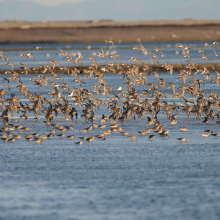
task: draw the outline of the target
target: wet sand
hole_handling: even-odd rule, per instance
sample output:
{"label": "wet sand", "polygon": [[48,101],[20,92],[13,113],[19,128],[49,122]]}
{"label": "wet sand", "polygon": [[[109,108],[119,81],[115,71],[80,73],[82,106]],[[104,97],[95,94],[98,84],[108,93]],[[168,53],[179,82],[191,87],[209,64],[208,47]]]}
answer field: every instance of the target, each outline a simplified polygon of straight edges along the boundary
{"label": "wet sand", "polygon": [[0,22],[0,43],[30,43],[37,42],[35,43],[50,42],[58,43],[73,42],[83,42],[87,43],[91,42],[103,42],[110,39],[116,42],[120,41],[123,42],[135,42],[139,41],[144,42],[152,42],[154,41],[167,42],[175,40],[171,36],[172,32],[179,37],[178,41],[220,41],[220,20],[179,20],[177,21],[146,21],[128,22],[106,21],[95,21],[73,22],[45,22],[47,21],[39,22]]}

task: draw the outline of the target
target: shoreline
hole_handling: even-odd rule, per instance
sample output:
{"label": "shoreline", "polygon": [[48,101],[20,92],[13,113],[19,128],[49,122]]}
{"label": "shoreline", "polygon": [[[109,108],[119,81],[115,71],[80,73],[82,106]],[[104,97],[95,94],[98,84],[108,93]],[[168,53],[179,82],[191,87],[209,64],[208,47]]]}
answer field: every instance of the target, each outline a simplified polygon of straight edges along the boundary
{"label": "shoreline", "polygon": [[[149,68],[148,71],[142,69],[147,67],[143,65],[138,65],[140,73],[141,72],[145,72],[149,73],[149,74],[153,72],[166,73],[166,72],[169,73],[170,71],[166,69],[166,68],[162,66],[164,64],[149,64]],[[209,71],[220,71],[220,64],[218,63],[198,63],[193,65],[198,69],[202,71],[204,68],[204,67]],[[190,70],[187,68],[188,64],[171,64],[173,67],[173,72],[177,72],[181,70],[188,70],[186,71]],[[75,68],[79,70],[80,72],[80,74],[89,74],[89,72],[88,71],[90,66],[66,66],[73,69]],[[112,67],[113,69],[112,71],[110,71],[106,72],[102,70],[102,67],[106,67],[108,65],[98,65],[97,70],[102,73],[106,74],[110,73],[111,74],[117,74],[117,70],[117,66],[116,65]],[[66,74],[68,72],[57,67],[54,70],[55,73]],[[34,70],[34,68],[30,68],[32,72],[27,74],[41,74],[43,73],[39,70]],[[0,74],[10,74],[10,71],[12,71],[12,70],[0,70]],[[13,71],[20,74],[24,74],[22,72],[24,71],[19,68],[18,69],[14,69]],[[124,65],[119,65],[124,71],[128,71],[128,68],[123,66]],[[51,72],[52,71],[48,71],[43,74],[50,74]],[[132,66],[134,64],[127,64]],[[113,71],[115,69],[116,73]]]}
{"label": "shoreline", "polygon": [[172,33],[176,34],[179,38],[177,42],[186,41],[220,41],[220,20],[192,20],[165,21],[142,21],[132,22],[110,21],[100,20],[102,21],[64,22],[15,22],[17,21],[0,22],[0,44],[27,43],[100,43],[108,40],[112,40],[115,42],[138,42],[136,41],[145,42],[170,42],[176,40],[171,37]]}

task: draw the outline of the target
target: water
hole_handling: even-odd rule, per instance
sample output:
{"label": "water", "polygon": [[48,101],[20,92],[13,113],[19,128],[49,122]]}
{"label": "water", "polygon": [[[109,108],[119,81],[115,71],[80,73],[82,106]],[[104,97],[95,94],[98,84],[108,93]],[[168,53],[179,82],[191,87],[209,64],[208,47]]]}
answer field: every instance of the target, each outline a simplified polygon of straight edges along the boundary
{"label": "water", "polygon": [[[85,134],[79,130],[88,126],[92,123],[87,123],[85,119],[80,117],[82,109],[75,105],[69,96],[68,101],[79,111],[78,119],[66,121],[60,113],[53,121],[61,126],[72,126],[74,130],[67,130],[66,135],[76,134],[74,139],[62,139],[56,135],[64,132],[59,132],[50,139],[45,140],[40,144],[25,140],[24,135],[33,133],[48,134],[52,127],[42,123],[45,119],[43,113],[39,115],[43,118],[36,122],[33,113],[29,113],[28,119],[20,118],[20,113],[13,116],[21,121],[18,123],[31,129],[21,134],[23,139],[12,142],[5,142],[0,139],[0,219],[110,219],[220,219],[220,159],[219,138],[212,136],[204,138],[199,134],[210,128],[216,133],[220,130],[216,119],[206,124],[202,123],[204,116],[199,120],[192,112],[189,119],[183,111],[178,113],[177,124],[173,126],[168,124],[167,116],[162,111],[157,115],[165,130],[170,129],[169,137],[163,138],[152,131],[146,136],[141,136],[137,131],[143,130],[151,126],[146,126],[148,113],[139,118],[130,118],[119,126],[132,135],[137,135],[138,139],[132,140],[119,133],[113,133],[103,141],[96,138],[91,143],[84,141],[82,145],[75,144],[81,136],[88,136],[101,134],[101,129],[95,128]],[[44,95],[47,99],[51,98],[47,92],[54,86],[50,84],[53,78],[49,78],[48,86],[40,90],[29,78],[37,77],[37,75],[30,74],[26,76],[21,74],[21,79],[31,94],[37,93]],[[116,94],[120,92],[116,89],[120,86],[127,89],[122,75],[114,74],[105,74],[103,78]],[[10,98],[11,92],[20,98],[22,103],[33,104],[26,98],[21,96],[16,87],[18,83],[10,80],[11,91],[5,87],[3,79],[9,75],[0,74],[1,88],[7,91],[5,99]],[[94,123],[100,124],[102,113],[108,116],[112,112],[103,105],[94,110],[96,117]],[[166,73],[160,73],[160,77],[169,82],[174,82],[177,88],[182,84],[182,80],[176,81],[179,73],[174,73],[172,77]],[[201,85],[207,99],[210,94],[210,90],[219,91],[217,84],[205,80],[205,86]],[[74,76],[59,74],[72,89],[81,87],[74,80]],[[97,79],[85,79],[83,74],[79,78],[86,83],[81,86],[92,91]],[[133,85],[139,95],[145,89],[149,89],[149,85],[139,87]],[[12,62],[17,57],[13,54],[21,52],[13,50],[8,52]],[[152,74],[148,77],[148,81],[157,84],[157,78]],[[188,143],[182,143],[176,139],[183,136],[187,139]],[[189,129],[185,134],[178,129],[184,125]],[[62,96],[67,97],[68,92],[60,87],[59,91],[62,91]],[[115,96],[100,95],[102,100],[109,99]],[[174,97],[174,102],[178,105],[184,100]],[[166,88],[163,93],[172,93],[172,89]],[[162,101],[173,102],[171,98],[166,97]],[[216,72],[211,72],[210,77],[216,77]],[[197,74],[197,78],[202,79],[206,76]],[[155,139],[149,139],[150,134],[155,134]],[[50,53],[55,52],[57,61],[57,50],[50,50]],[[81,54],[89,52],[85,48]],[[132,54],[138,52],[130,49]],[[63,82],[56,79],[57,84]],[[187,84],[192,80],[188,77]],[[188,93],[187,98],[192,98]],[[18,134],[18,130],[12,132]],[[42,56],[42,61],[46,58]]]}
{"label": "water", "polygon": [[[72,62],[67,61],[64,56],[60,56],[61,52],[58,48],[62,49],[70,55],[76,58],[77,52],[83,55],[82,61],[84,65],[89,65],[94,61],[88,58],[87,56],[97,54],[97,52],[101,52],[101,47],[104,49],[105,53],[110,54],[109,55],[117,53],[122,56],[122,61],[117,57],[117,63],[126,63],[129,58],[133,56],[143,60],[150,63],[150,59],[147,57],[152,57],[151,55],[142,53],[141,51],[140,55],[137,50],[132,49],[133,46],[141,46],[136,42],[131,43],[114,43],[115,46],[112,50],[111,44],[107,43],[95,43],[87,44],[83,43],[77,44],[12,44],[4,45],[0,44],[0,50],[5,51],[5,55],[10,58],[10,62],[14,62],[15,69],[19,68],[21,63],[28,67],[35,67],[45,64],[49,64],[52,58],[56,60],[63,66],[70,66],[74,65]],[[178,47],[178,42],[154,42],[152,43],[143,43],[143,46],[147,48],[150,52],[155,53],[159,56],[159,64],[163,64],[164,62],[173,64],[178,63],[187,63],[188,58],[184,58],[182,53],[182,49]],[[205,63],[207,62],[197,50],[201,49],[205,51],[210,63],[219,63],[219,58],[215,56],[213,49],[215,49],[217,53],[219,53],[218,49],[215,45],[211,45],[212,42],[206,41],[208,42],[203,42],[182,42],[180,43],[192,48],[192,50],[185,51],[191,56],[192,62],[197,63]],[[103,58],[99,57],[96,57],[97,62],[100,64],[107,64],[108,61],[113,63],[115,59],[108,57]],[[27,58],[18,56],[20,52],[25,53],[32,53],[35,58],[35,62],[32,58],[27,59]],[[7,63],[5,60],[0,63],[0,70],[6,69],[10,69],[12,67],[6,65]],[[161,57],[159,53],[154,51],[155,47],[159,48],[169,57]],[[42,46],[45,50],[36,50],[32,49],[36,46]],[[89,45],[92,49],[87,49]],[[74,64],[79,66],[80,64]],[[133,61],[128,62],[132,63]],[[153,58],[155,61],[157,60]]]}

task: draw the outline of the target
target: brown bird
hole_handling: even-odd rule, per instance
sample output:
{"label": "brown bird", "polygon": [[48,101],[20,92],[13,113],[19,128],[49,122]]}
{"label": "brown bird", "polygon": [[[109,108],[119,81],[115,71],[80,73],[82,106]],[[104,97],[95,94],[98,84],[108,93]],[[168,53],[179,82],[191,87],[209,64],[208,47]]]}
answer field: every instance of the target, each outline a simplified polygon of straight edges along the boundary
{"label": "brown bird", "polygon": [[136,49],[140,54],[140,48],[136,46],[133,46],[132,49]]}
{"label": "brown bird", "polygon": [[211,134],[209,133],[202,133],[200,134],[204,137],[207,137]]}
{"label": "brown bird", "polygon": [[139,138],[135,135],[130,135],[132,136],[128,136],[128,138],[132,139],[136,139]]}
{"label": "brown bird", "polygon": [[[216,57],[220,55],[212,48],[212,49],[214,52]],[[8,65],[9,65],[9,64],[8,63]]]}
{"label": "brown bird", "polygon": [[208,56],[202,55],[202,58],[206,59],[209,64],[209,59],[206,57]]}
{"label": "brown bird", "polygon": [[178,40],[178,36],[177,35],[172,33],[172,38]]}
{"label": "brown bird", "polygon": [[187,142],[187,139],[183,137],[179,138],[176,139],[179,140],[182,142]]}
{"label": "brown bird", "polygon": [[187,132],[189,130],[185,127],[181,127],[180,130],[184,132]]}
{"label": "brown bird", "polygon": [[220,46],[220,44],[217,42],[212,42],[212,44],[218,44],[216,45]]}
{"label": "brown bird", "polygon": [[40,138],[36,138],[35,137],[34,142],[40,144],[42,141],[42,139]]}
{"label": "brown bird", "polygon": [[112,44],[112,48],[114,48],[114,42],[111,40],[110,40],[107,42]]}
{"label": "brown bird", "polygon": [[76,136],[74,135],[71,135],[67,136],[67,138],[72,139]]}

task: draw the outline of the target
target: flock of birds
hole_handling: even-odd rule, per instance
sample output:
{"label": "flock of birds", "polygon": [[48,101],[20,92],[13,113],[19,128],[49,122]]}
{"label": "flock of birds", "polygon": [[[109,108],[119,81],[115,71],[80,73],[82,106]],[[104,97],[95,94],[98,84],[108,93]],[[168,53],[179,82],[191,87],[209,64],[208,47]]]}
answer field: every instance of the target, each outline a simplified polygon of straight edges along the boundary
{"label": "flock of birds", "polygon": [[[166,138],[169,134],[170,130],[174,129],[178,121],[178,112],[184,112],[188,118],[193,115],[199,119],[203,118],[203,123],[209,123],[209,120],[220,119],[220,103],[217,92],[211,91],[208,97],[206,97],[202,88],[207,80],[219,87],[220,73],[216,71],[216,77],[210,77],[210,71],[206,68],[198,69],[192,61],[190,56],[185,51],[193,49],[182,44],[178,44],[182,51],[183,57],[189,58],[187,65],[177,73],[178,77],[177,81],[182,81],[182,84],[177,88],[174,82],[165,81],[158,72],[152,72],[149,63],[159,63],[159,57],[167,56],[160,48],[155,48],[153,54],[139,42],[139,46],[132,47],[139,53],[144,52],[148,54],[148,60],[142,60],[135,57],[130,57],[127,62],[119,65],[116,61],[122,58],[120,54],[115,54],[109,55],[114,61],[100,67],[95,56],[89,55],[88,59],[92,60],[92,64],[87,68],[87,74],[84,75],[85,80],[80,79],[80,69],[76,66],[60,66],[59,62],[53,59],[46,65],[42,65],[31,69],[22,64],[19,69],[23,71],[20,73],[14,69],[14,65],[2,50],[0,53],[0,57],[2,61],[7,61],[7,65],[11,66],[10,70],[5,71],[6,77],[3,78],[4,84],[0,90],[0,136],[3,141],[8,142],[12,142],[24,138],[29,141],[33,141],[39,143],[47,139],[52,139],[55,135],[65,138],[73,139],[78,141],[74,143],[81,145],[84,142],[93,142],[96,138],[104,140],[114,133],[119,133],[131,139],[136,139],[141,136],[148,136],[151,140],[156,135]],[[33,133],[30,128],[22,125],[22,121],[29,119],[29,113],[33,113],[36,121],[42,121],[43,126],[47,126],[48,134],[40,134],[40,131]],[[125,129],[123,125],[129,118],[134,120],[137,118],[143,118],[146,122],[146,129],[138,131],[131,135]],[[33,82],[34,86],[38,86],[40,90],[49,84],[53,86],[47,93],[50,97],[48,100],[43,94],[31,93],[22,80],[22,74],[31,75],[28,80]],[[124,80],[124,84],[115,91],[110,87],[105,79],[105,73],[113,72],[120,75]],[[74,133],[74,122],[79,116],[89,124],[86,128],[80,129],[81,136],[76,137]],[[66,59],[74,64],[78,63],[82,65],[82,54],[75,58],[63,50],[59,49],[61,53]],[[72,126],[62,126],[55,122],[58,116],[63,118],[63,120],[72,121]],[[56,67],[67,73],[70,80],[66,81],[55,72]],[[200,134],[204,137],[213,136],[220,137],[220,133],[215,133],[211,130],[206,130]],[[164,129],[164,125],[160,122],[160,115],[166,115],[170,129]],[[171,76],[173,73],[173,64],[163,63],[162,65]],[[19,56],[36,61],[33,53],[19,53]],[[100,106],[105,107],[109,113],[97,116],[96,111]],[[12,80],[17,83],[16,94],[10,92],[10,81]],[[93,90],[89,90],[87,86],[89,82],[93,77],[96,81],[93,86]],[[204,50],[197,50],[208,63],[209,61]],[[148,77],[151,73],[157,79],[157,83],[150,82]],[[97,57],[107,57],[105,52],[101,47],[101,52],[97,52]],[[188,142],[184,135],[176,139],[182,142]],[[94,129],[99,130],[99,134],[95,135],[91,135]],[[78,88],[71,86],[72,81],[79,84]],[[187,127],[181,127],[180,129],[183,133],[188,131]],[[170,90],[170,94],[162,92],[165,88]],[[179,105],[173,101],[174,98],[179,98]],[[211,43],[218,47],[220,46],[218,42]],[[39,45],[35,50],[44,50]],[[34,71],[39,71],[37,75],[30,74]],[[140,93],[137,92],[137,87],[142,88]],[[172,33],[172,37],[178,40],[176,35]],[[66,135],[68,130],[73,133],[70,135]],[[114,48],[114,41],[109,41],[112,45]],[[199,79],[198,75],[203,75],[202,79]],[[169,102],[164,98],[168,98],[172,101]],[[140,71],[140,66],[142,66],[143,71]],[[214,49],[216,57],[218,55]],[[6,98],[6,94],[9,94],[8,98]],[[16,113],[19,117],[14,117]],[[216,122],[220,124],[220,120]],[[64,95],[64,90],[67,95]]]}

